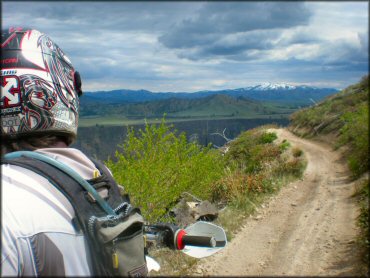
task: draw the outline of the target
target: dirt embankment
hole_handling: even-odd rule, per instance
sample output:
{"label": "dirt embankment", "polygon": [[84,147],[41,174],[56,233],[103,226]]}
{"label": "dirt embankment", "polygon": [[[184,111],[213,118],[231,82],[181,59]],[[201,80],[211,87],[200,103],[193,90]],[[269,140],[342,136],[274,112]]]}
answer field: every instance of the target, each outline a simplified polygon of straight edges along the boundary
{"label": "dirt embankment", "polygon": [[363,274],[358,266],[358,253],[355,242],[357,231],[355,223],[358,212],[355,201],[352,197],[354,185],[349,179],[347,169],[344,162],[340,160],[340,154],[327,145],[298,138],[285,129],[276,129],[279,140],[287,139],[294,146],[301,148],[305,153],[308,163],[303,179],[290,184],[282,189],[277,196],[272,198],[254,215],[241,224],[242,228],[226,248],[212,257],[204,259],[197,266],[196,273],[204,275],[227,275],[250,276],[263,275],[267,276],[276,275],[301,275],[305,276],[330,275],[359,275]]}

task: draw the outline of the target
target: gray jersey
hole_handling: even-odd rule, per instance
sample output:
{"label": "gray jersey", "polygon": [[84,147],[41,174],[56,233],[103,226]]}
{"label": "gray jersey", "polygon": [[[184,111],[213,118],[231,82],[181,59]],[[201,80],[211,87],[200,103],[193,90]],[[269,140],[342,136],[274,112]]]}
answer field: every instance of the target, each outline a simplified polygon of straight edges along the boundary
{"label": "gray jersey", "polygon": [[[17,166],[4,164],[1,169],[2,177],[2,190],[1,194],[2,202],[1,263],[0,267],[2,276],[34,276],[38,275],[55,276],[91,276],[91,270],[88,251],[84,235],[77,232],[72,223],[74,215],[74,209],[64,195],[43,177],[29,170]],[[37,150],[37,152],[49,155],[73,168],[85,179],[92,179],[96,170],[95,165],[79,150],[71,148],[50,148]]]}

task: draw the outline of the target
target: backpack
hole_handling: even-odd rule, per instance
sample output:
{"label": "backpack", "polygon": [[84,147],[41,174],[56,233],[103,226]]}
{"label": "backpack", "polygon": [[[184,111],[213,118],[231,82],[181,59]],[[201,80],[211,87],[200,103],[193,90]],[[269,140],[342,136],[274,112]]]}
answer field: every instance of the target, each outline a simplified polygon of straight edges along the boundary
{"label": "backpack", "polygon": [[100,161],[92,160],[101,175],[89,180],[85,180],[70,167],[48,156],[33,151],[20,151],[6,154],[0,163],[16,165],[33,171],[43,176],[66,196],[74,208],[75,216],[72,222],[77,230],[82,230],[86,238],[91,256],[91,267],[94,276],[146,276],[148,272],[145,259],[144,226],[144,220],[138,208],[133,208],[127,195],[121,196],[119,187],[106,167]]}

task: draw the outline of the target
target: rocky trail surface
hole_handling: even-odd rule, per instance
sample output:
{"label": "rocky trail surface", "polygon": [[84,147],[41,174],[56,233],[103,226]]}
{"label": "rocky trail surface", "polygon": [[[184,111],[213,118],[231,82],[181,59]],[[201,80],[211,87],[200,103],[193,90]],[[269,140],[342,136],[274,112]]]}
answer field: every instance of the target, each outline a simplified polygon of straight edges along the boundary
{"label": "rocky trail surface", "polygon": [[340,160],[340,153],[334,150],[328,145],[303,139],[295,136],[285,129],[276,129],[279,140],[287,139],[293,146],[297,146],[303,150],[308,162],[307,168],[302,179],[283,187],[278,194],[265,203],[257,212],[241,224],[242,228],[223,250],[211,257],[201,260],[195,270],[196,275],[251,276],[293,275],[312,276],[324,275],[345,276],[360,275],[359,270],[356,263],[358,259],[355,241],[357,230],[355,223],[358,212],[353,196],[354,184],[350,181],[348,172],[344,162]]}

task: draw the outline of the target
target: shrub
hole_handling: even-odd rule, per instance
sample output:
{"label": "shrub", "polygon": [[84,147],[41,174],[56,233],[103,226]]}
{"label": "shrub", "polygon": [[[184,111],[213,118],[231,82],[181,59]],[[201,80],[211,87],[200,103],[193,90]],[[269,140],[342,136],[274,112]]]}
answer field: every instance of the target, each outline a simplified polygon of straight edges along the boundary
{"label": "shrub", "polygon": [[362,174],[368,170],[369,164],[368,149],[369,151],[369,109],[367,103],[361,104],[356,111],[350,112],[345,113],[342,117],[342,119],[345,123],[340,132],[339,145],[349,144],[350,150],[348,158],[349,167],[354,177],[358,177]]}
{"label": "shrub", "polygon": [[292,153],[293,157],[297,157],[296,158],[301,156],[303,155],[303,151],[299,148],[297,147],[295,147],[292,149]]}
{"label": "shrub", "polygon": [[259,171],[262,169],[262,163],[265,161],[269,161],[280,155],[280,152],[275,145],[271,144],[278,136],[274,133],[265,132],[257,128],[246,131],[247,132],[242,133],[234,142],[230,143],[230,147],[228,152],[225,157],[227,163],[235,165],[240,169],[242,169],[248,173]]}
{"label": "shrub", "polygon": [[306,165],[304,160],[294,157],[296,158],[294,158],[290,160],[281,160],[278,167],[276,167],[274,171],[277,175],[281,176],[286,175],[292,175],[295,177],[301,177],[301,175],[302,175]]}
{"label": "shrub", "polygon": [[357,219],[357,225],[360,229],[358,236],[358,242],[360,246],[361,250],[362,256],[363,261],[368,264],[369,260],[370,243],[369,236],[369,195],[370,197],[369,190],[369,179],[364,179],[366,180],[359,181],[355,184],[357,188],[356,187],[355,195],[359,204],[360,212]]}
{"label": "shrub", "polygon": [[273,133],[269,132],[265,132],[260,136],[259,141],[262,144],[272,143],[275,139],[276,141],[277,137],[276,133],[272,132]]}
{"label": "shrub", "polygon": [[279,144],[279,148],[282,152],[286,150],[290,147],[290,143],[286,140],[284,139],[280,145]]}
{"label": "shrub", "polygon": [[246,191],[246,182],[247,176],[243,173],[238,170],[232,172],[229,168],[226,168],[223,177],[219,181],[215,183],[212,189],[212,201],[230,201],[237,198],[241,195],[244,195]]}
{"label": "shrub", "polygon": [[130,195],[132,201],[135,205],[140,207],[144,215],[148,221],[158,221],[178,200],[183,192],[186,191],[201,198],[206,199],[211,196],[211,192],[212,184],[220,178],[223,172],[223,168],[222,157],[220,153],[207,147],[202,147],[195,143],[188,143],[184,133],[178,135],[172,126],[166,125],[164,118],[161,124],[157,125],[153,124],[152,125],[146,124],[145,130],[139,130],[138,134],[135,134],[134,130],[130,129],[123,144],[119,146],[120,150],[116,151],[117,163],[110,160],[107,161],[107,166],[111,169],[114,176],[118,183],[123,184],[126,190]]}

